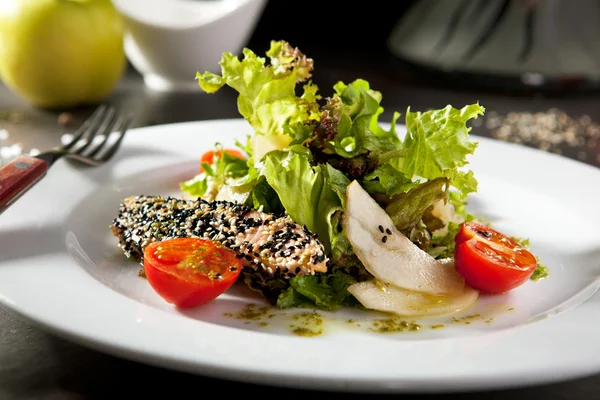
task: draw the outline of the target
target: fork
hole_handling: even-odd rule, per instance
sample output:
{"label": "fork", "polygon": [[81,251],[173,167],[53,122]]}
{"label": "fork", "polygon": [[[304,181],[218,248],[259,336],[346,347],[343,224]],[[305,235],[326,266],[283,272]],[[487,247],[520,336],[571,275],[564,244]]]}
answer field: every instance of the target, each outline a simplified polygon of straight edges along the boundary
{"label": "fork", "polygon": [[[67,143],[34,156],[19,155],[8,164],[0,168],[0,215],[18,198],[26,192],[44,177],[49,169],[55,162],[63,157],[67,157],[87,166],[97,166],[103,164],[114,156],[121,144],[125,134],[134,119],[129,115],[120,113],[113,107],[101,105],[94,112],[78,129]],[[115,136],[114,141],[109,141],[110,136]]]}

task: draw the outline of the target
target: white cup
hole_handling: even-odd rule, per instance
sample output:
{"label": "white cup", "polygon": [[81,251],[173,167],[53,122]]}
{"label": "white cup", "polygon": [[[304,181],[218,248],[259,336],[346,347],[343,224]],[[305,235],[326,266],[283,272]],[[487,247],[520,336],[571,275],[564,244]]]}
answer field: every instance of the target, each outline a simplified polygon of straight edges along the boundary
{"label": "white cup", "polygon": [[224,51],[239,54],[249,40],[268,0],[113,0],[114,5],[125,18],[126,32],[124,40],[125,52],[131,64],[142,76],[147,87],[161,91],[186,90],[197,90],[196,72],[220,72],[219,62]]}

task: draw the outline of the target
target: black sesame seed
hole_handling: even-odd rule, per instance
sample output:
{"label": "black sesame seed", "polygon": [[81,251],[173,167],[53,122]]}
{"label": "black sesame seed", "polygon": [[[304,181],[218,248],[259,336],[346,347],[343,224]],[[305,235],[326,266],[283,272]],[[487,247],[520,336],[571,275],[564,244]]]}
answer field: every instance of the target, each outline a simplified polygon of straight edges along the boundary
{"label": "black sesame seed", "polygon": [[382,240],[383,243],[387,242],[387,236],[383,236],[381,240]]}
{"label": "black sesame seed", "polygon": [[387,227],[386,232],[389,236],[390,235],[392,234],[392,231],[388,228]]}
{"label": "black sesame seed", "polygon": [[385,232],[384,231],[384,229],[382,225],[379,225],[378,227],[381,233]]}
{"label": "black sesame seed", "polygon": [[490,238],[491,236],[491,234],[489,232],[480,230],[476,230],[477,233],[485,237],[486,238]]}

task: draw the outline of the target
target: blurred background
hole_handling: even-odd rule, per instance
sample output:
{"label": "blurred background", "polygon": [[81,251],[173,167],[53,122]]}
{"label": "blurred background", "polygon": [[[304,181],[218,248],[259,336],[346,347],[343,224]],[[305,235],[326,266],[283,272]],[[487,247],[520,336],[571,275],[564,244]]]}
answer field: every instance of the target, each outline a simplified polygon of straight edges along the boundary
{"label": "blurred background", "polygon": [[[383,94],[384,119],[391,117],[393,111],[422,110],[452,105],[458,107],[478,101],[488,112],[473,125],[474,133],[525,144],[600,166],[598,139],[600,63],[600,2],[591,0],[416,0],[391,2],[379,0],[356,4],[307,0],[300,3],[260,0],[68,0],[62,1],[2,0],[0,10],[0,155],[4,161],[18,152],[54,145],[57,137],[87,117],[96,103],[107,102],[135,113],[137,126],[205,119],[238,117],[234,91],[223,90],[211,96],[201,93],[194,78],[197,71],[220,71],[218,63],[223,50],[239,54],[244,46],[263,55],[272,40],[286,40],[315,60],[314,82],[327,94],[335,82],[364,78]],[[47,17],[38,19],[34,30],[29,16],[44,3]]]}

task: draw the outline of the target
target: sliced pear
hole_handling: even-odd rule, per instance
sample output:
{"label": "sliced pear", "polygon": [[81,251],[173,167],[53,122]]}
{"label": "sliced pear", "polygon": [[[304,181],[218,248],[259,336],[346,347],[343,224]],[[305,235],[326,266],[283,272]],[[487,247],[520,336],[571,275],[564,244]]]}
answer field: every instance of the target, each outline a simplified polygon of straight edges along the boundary
{"label": "sliced pear", "polygon": [[465,285],[463,279],[456,271],[453,263],[437,260],[411,242],[408,238],[395,228],[390,217],[360,185],[356,180],[348,185],[346,192],[346,207],[343,218],[343,225],[345,233],[357,256],[371,274],[379,280],[402,289],[419,292],[441,294],[462,293]]}
{"label": "sliced pear", "polygon": [[364,306],[368,309],[394,313],[401,316],[422,317],[433,317],[450,315],[466,309],[475,303],[478,297],[479,292],[465,285],[463,292],[456,294],[435,295],[433,294],[421,293],[405,290],[373,280],[370,280],[350,285],[347,290]]}

